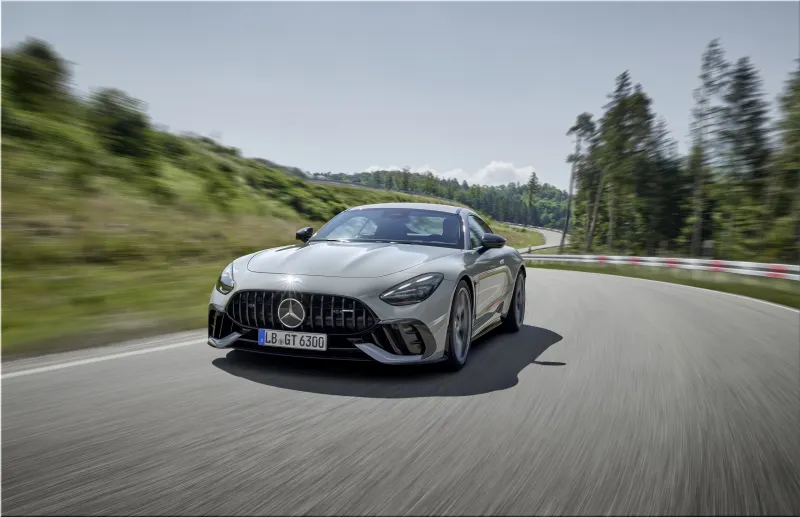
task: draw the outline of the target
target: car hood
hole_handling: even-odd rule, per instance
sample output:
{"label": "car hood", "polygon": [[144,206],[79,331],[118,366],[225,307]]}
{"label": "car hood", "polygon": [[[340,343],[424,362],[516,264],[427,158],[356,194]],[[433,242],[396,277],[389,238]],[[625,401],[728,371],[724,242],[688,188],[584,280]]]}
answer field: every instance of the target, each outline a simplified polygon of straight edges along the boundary
{"label": "car hood", "polygon": [[389,275],[445,256],[461,253],[458,249],[429,246],[389,243],[377,243],[315,242],[265,250],[252,256],[248,262],[247,269],[255,273],[306,275],[353,278],[373,278]]}

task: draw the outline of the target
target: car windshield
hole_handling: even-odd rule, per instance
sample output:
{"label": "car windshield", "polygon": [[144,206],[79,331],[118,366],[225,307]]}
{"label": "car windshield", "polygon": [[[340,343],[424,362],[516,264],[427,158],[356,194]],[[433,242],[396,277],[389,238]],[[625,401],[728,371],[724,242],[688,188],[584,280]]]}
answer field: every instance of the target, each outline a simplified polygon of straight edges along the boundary
{"label": "car windshield", "polygon": [[325,224],[310,241],[391,242],[448,247],[461,249],[463,242],[463,230],[459,215],[439,211],[402,208],[369,208],[342,212]]}

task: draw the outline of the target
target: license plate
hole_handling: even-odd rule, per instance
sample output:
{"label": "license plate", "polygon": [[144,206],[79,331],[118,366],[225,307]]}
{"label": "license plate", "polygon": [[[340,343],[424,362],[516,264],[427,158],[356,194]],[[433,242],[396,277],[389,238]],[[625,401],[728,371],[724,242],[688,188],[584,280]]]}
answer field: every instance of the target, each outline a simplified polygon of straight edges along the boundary
{"label": "license plate", "polygon": [[327,348],[327,335],[323,334],[318,334],[291,332],[266,329],[259,329],[258,334],[258,344],[262,346],[269,346],[296,349],[302,349],[318,351],[325,351]]}

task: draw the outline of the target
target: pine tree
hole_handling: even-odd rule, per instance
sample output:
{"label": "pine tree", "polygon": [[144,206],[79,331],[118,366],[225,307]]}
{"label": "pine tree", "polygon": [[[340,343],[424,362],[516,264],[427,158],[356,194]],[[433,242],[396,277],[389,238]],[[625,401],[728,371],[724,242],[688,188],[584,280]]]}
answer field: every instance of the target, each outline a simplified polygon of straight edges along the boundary
{"label": "pine tree", "polygon": [[538,195],[541,189],[538,178],[534,170],[530,175],[527,184],[527,188],[528,204],[532,206],[534,197]]}
{"label": "pine tree", "polygon": [[594,138],[596,127],[591,114],[584,112],[577,117],[575,122],[567,133],[567,136],[574,135],[576,139],[575,144],[575,150],[574,154],[567,158],[567,162],[572,164],[568,191],[567,210],[560,243],[559,250],[563,250],[568,230],[572,208],[572,203],[573,191],[576,179],[576,172],[581,166],[582,158],[582,143]]}
{"label": "pine tree", "polygon": [[719,96],[726,89],[729,67],[718,39],[714,39],[708,45],[701,59],[700,87],[694,91],[696,105],[692,112],[693,118],[691,130],[693,147],[690,158],[690,166],[694,179],[691,254],[695,256],[700,256],[703,231],[704,189],[707,181],[706,168],[708,163],[714,163],[713,155],[721,155],[717,141],[723,108],[719,102]]}

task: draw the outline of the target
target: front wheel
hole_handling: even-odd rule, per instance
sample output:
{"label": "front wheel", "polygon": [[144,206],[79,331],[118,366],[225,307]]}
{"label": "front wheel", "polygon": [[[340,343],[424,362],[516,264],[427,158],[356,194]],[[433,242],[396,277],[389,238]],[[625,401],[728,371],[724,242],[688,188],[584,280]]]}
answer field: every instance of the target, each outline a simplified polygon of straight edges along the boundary
{"label": "front wheel", "polygon": [[503,331],[512,332],[518,332],[521,328],[524,322],[526,299],[525,278],[521,271],[516,280],[512,297],[511,306],[502,322],[501,327]]}
{"label": "front wheel", "polygon": [[457,286],[454,295],[450,313],[450,318],[444,364],[445,369],[451,371],[461,370],[466,363],[472,338],[473,317],[472,312],[472,301],[467,283],[463,279]]}

